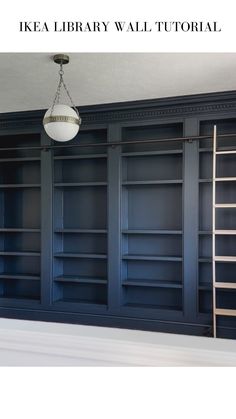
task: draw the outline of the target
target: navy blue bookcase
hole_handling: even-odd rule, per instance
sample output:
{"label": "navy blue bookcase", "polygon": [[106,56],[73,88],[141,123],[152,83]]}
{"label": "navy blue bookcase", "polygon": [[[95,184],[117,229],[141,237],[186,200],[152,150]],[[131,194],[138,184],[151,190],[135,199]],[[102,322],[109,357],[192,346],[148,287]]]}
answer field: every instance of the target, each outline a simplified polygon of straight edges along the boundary
{"label": "navy blue bookcase", "polygon": [[[215,123],[219,134],[236,133],[236,91],[164,99],[85,107],[80,108],[83,123],[78,136],[64,147],[48,138],[42,127],[43,110],[0,115],[0,316],[4,317],[85,324],[212,336],[211,218],[212,206],[212,132]],[[236,338],[236,319],[223,317],[218,319],[218,336]],[[236,155],[222,156],[219,166],[219,176],[236,176]],[[236,228],[236,212],[222,209],[217,220],[219,228]],[[236,255],[236,238],[222,236],[216,244],[221,254]],[[221,200],[236,202],[236,185],[225,183],[217,191]],[[235,281],[235,264],[220,263],[217,269],[220,277]],[[218,302],[225,307],[235,308],[234,290],[219,292]],[[236,147],[236,135],[222,140],[219,146]]]}

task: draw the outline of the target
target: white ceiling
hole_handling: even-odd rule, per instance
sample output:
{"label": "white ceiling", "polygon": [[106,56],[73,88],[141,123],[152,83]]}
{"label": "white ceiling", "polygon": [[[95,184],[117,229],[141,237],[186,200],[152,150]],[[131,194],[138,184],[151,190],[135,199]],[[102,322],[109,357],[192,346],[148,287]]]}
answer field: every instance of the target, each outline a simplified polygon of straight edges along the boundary
{"label": "white ceiling", "polygon": [[[87,53],[70,54],[70,64],[65,67],[65,80],[76,105],[87,105],[125,101],[147,99],[210,92],[236,90],[236,53]],[[0,58],[0,113],[7,112],[48,108],[51,104],[56,89],[58,77],[58,66],[51,61],[53,54],[45,53],[1,53]]]}

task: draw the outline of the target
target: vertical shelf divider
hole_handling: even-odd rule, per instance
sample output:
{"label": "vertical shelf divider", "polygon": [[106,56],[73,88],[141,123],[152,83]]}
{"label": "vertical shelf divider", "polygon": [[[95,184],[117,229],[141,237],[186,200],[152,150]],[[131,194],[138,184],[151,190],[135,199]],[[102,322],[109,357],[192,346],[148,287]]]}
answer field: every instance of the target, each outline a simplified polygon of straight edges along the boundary
{"label": "vertical shelf divider", "polygon": [[[120,204],[121,190],[121,146],[108,147],[108,228],[108,310],[112,312],[119,311],[121,304],[121,247],[121,236],[120,238],[121,230],[120,224],[121,216],[120,212],[121,210]],[[117,142],[121,141],[121,126],[118,124],[110,124],[108,127],[108,142]]]}
{"label": "vertical shelf divider", "polygon": [[[183,177],[184,181],[183,198],[183,224],[184,228],[183,245],[183,285],[184,313],[185,321],[193,321],[197,319],[198,311],[198,233],[199,219],[198,200],[199,192],[198,188],[199,166],[198,141],[184,142],[184,156]],[[184,135],[185,137],[198,135],[198,118],[189,118],[185,120],[184,129]]]}
{"label": "vertical shelf divider", "polygon": [[52,157],[52,150],[47,150],[46,146],[50,144],[50,140],[46,133],[42,131],[41,136],[41,145],[46,147],[41,152],[41,302],[43,306],[49,306],[52,302],[52,293],[53,249],[53,175],[52,170],[53,166]]}

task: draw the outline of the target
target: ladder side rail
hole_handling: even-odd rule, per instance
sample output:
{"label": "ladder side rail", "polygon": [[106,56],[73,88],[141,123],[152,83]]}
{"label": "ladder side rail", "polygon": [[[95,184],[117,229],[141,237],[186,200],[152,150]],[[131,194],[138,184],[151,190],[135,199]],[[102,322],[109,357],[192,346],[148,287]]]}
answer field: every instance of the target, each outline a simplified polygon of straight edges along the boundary
{"label": "ladder side rail", "polygon": [[213,335],[216,339],[216,289],[215,285],[216,281],[216,276],[215,245],[215,237],[216,225],[215,221],[216,215],[216,207],[215,209],[216,201],[216,159],[217,137],[217,128],[215,124],[214,126],[213,137],[213,166],[212,187],[212,272],[213,288],[212,286],[213,292]]}

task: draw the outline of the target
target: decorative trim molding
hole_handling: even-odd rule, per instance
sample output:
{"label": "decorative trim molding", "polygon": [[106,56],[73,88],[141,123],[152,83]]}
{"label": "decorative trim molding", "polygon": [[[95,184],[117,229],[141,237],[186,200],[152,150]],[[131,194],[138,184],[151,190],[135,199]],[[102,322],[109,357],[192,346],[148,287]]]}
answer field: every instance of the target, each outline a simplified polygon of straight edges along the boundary
{"label": "decorative trim molding", "polygon": [[[201,116],[204,114],[226,114],[224,113],[236,114],[236,91],[223,92],[184,96],[158,99],[98,105],[80,107],[79,110],[83,120],[83,124],[81,128],[94,124],[120,123],[130,121],[143,121],[154,120],[160,118],[183,118],[190,115]],[[30,111],[7,113],[0,114],[0,133],[10,129],[14,131],[25,130],[32,130],[40,131],[42,128],[42,121],[46,110],[37,110],[35,111]]]}
{"label": "decorative trim molding", "polygon": [[190,115],[199,115],[207,113],[228,112],[236,112],[236,101],[235,103],[221,104],[215,104],[191,106],[181,106],[179,107],[175,106],[162,109],[163,108],[158,108],[149,110],[145,109],[138,111],[126,111],[128,112],[120,111],[109,111],[102,113],[96,114],[98,113],[85,114],[83,117],[83,122],[87,124],[95,123],[114,122],[118,122],[144,120],[152,120],[157,118],[174,117],[184,117]]}

